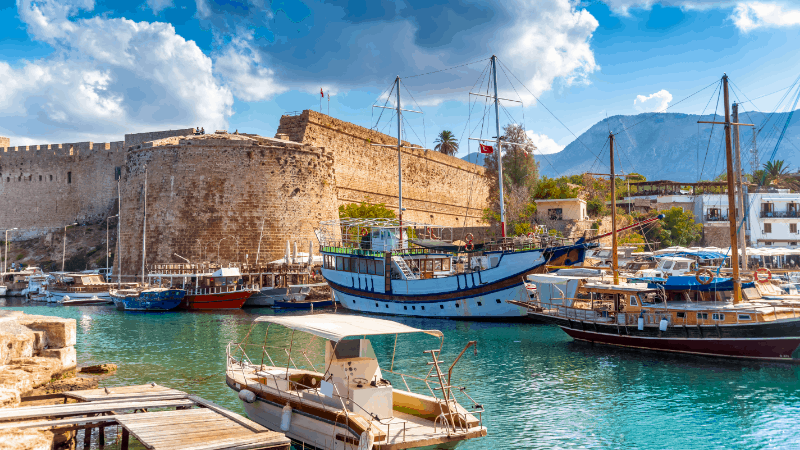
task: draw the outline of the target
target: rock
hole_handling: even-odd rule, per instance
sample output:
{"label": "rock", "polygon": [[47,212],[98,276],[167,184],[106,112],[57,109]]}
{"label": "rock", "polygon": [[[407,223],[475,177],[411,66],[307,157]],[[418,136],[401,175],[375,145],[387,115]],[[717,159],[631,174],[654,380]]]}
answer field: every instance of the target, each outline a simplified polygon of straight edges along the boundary
{"label": "rock", "polygon": [[74,369],[77,364],[76,355],[76,351],[74,347],[70,346],[71,347],[48,349],[42,351],[41,354],[43,357],[54,358],[58,360],[61,364],[62,370]]}
{"label": "rock", "polygon": [[0,431],[0,450],[50,450],[53,445],[53,433],[46,431],[39,431],[32,429],[10,429]]}
{"label": "rock", "polygon": [[0,335],[0,365],[7,364],[14,359],[33,356],[35,337],[34,333],[30,330],[21,326],[15,326],[12,324],[4,323]]}
{"label": "rock", "polygon": [[30,395],[42,395],[73,391],[79,390],[94,389],[98,387],[98,379],[94,378],[76,377],[52,382],[41,387],[30,393]]}
{"label": "rock", "polygon": [[0,408],[11,407],[15,407],[19,405],[20,401],[20,395],[18,390],[12,389],[8,389],[0,388]]}
{"label": "rock", "polygon": [[27,327],[32,330],[45,332],[48,345],[52,348],[60,348],[71,347],[76,344],[76,319],[65,319],[56,317],[46,316],[25,315],[17,320],[18,323]]}
{"label": "rock", "polygon": [[102,364],[90,366],[83,367],[78,370],[82,373],[101,374],[105,374],[117,371],[117,365],[112,363],[105,363],[107,364]]}

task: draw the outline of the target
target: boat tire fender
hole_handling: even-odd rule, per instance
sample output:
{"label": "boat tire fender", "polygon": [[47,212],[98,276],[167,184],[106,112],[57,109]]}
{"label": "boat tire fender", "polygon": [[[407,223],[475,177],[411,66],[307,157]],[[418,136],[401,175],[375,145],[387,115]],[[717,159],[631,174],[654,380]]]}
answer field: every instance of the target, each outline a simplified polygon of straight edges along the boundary
{"label": "boat tire fender", "polygon": [[[763,283],[761,284],[770,282],[772,278],[772,274],[770,270],[762,267],[754,271],[754,277],[758,282]],[[760,274],[764,274],[763,276]]]}
{"label": "boat tire fender", "polygon": [[708,269],[700,269],[695,275],[696,280],[701,284],[706,285],[710,284],[714,280],[714,275],[712,271]]}
{"label": "boat tire fender", "polygon": [[256,399],[256,394],[253,392],[247,389],[243,389],[239,391],[238,397],[243,401],[247,403],[254,403]]}
{"label": "boat tire fender", "polygon": [[281,422],[280,427],[281,431],[288,432],[291,426],[292,409],[288,402],[282,409]]}
{"label": "boat tire fender", "polygon": [[643,331],[644,325],[644,320],[643,313],[640,313],[640,314],[637,321],[637,328],[639,331]]}
{"label": "boat tire fender", "polygon": [[668,327],[669,323],[668,319],[664,318],[662,318],[659,324],[659,330],[662,332],[666,332]]}
{"label": "boat tire fender", "polygon": [[374,437],[367,429],[361,433],[359,441],[358,450],[372,450],[374,442]]}

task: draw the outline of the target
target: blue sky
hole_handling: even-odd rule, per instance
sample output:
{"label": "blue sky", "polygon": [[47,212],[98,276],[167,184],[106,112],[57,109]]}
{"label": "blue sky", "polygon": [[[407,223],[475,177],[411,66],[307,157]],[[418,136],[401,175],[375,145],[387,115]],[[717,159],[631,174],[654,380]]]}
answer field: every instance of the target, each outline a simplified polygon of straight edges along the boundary
{"label": "blue sky", "polygon": [[[476,105],[470,115],[469,90],[481,78],[489,56],[497,54],[502,64],[499,83],[502,96],[523,100],[523,106],[509,103],[500,123],[522,122],[544,153],[557,151],[605,116],[663,110],[718,79],[726,71],[741,92],[753,99],[791,85],[800,70],[800,4],[784,1],[621,0],[463,1],[277,1],[147,0],[121,1],[59,0],[0,2],[0,135],[12,137],[12,145],[121,139],[123,133],[194,126],[213,130],[221,128],[273,136],[282,113],[319,108],[320,88],[330,95],[330,114],[371,128],[379,112],[371,108],[398,74],[403,78],[403,104],[426,112],[422,116],[407,114],[406,139],[430,147],[438,131],[450,129],[462,140],[460,157],[468,153],[467,136],[489,136],[493,115],[483,117],[483,104]],[[668,109],[676,112],[701,113],[709,100],[710,89]],[[783,91],[755,100],[755,108],[772,111]],[[377,128],[393,130],[386,113]]]}

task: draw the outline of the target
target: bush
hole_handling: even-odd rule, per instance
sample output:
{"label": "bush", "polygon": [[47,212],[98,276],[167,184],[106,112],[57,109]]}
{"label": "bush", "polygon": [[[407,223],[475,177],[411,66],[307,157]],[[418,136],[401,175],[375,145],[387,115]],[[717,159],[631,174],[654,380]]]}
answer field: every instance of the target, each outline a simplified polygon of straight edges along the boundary
{"label": "bush", "polygon": [[16,261],[18,261],[24,258],[25,257],[24,253],[21,253],[16,256]]}

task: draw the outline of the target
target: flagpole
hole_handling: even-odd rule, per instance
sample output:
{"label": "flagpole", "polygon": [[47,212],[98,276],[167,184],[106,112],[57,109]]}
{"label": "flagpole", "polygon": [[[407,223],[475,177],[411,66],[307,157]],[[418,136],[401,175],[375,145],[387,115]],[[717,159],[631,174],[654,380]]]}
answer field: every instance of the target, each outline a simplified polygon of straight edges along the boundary
{"label": "flagpole", "polygon": [[499,120],[499,104],[497,84],[496,59],[495,54],[491,58],[494,86],[494,93],[496,120],[496,146],[498,167],[499,185],[499,199],[500,215],[501,235],[504,239],[506,237],[505,222],[504,194],[503,189],[503,170],[502,159],[501,140]]}

